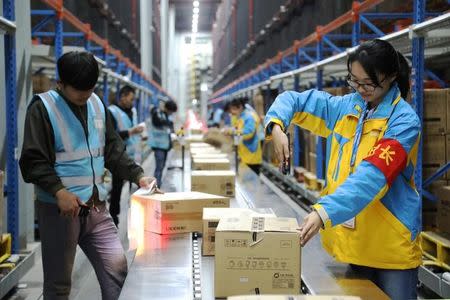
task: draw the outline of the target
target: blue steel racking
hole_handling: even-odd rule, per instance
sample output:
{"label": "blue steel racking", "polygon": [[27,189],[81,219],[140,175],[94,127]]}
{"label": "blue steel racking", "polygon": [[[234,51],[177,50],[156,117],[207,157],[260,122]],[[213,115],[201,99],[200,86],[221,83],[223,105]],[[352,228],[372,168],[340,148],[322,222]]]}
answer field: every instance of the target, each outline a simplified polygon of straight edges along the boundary
{"label": "blue steel racking", "polygon": [[[7,33],[4,38],[4,47],[5,55],[4,59],[6,90],[5,88],[6,111],[6,124],[7,156],[7,162],[6,166],[7,176],[7,183],[6,187],[7,199],[7,209],[8,213],[7,220],[7,230],[13,236],[12,247],[13,253],[18,253],[18,240],[19,232],[18,213],[19,209],[18,194],[18,163],[17,159],[18,147],[17,105],[16,96],[16,51],[15,24],[11,23],[12,30]],[[3,0],[3,15],[6,20],[11,22],[15,22],[15,4],[14,0]]]}
{"label": "blue steel racking", "polygon": [[[427,77],[437,81],[443,88],[447,87],[446,83],[430,70],[425,70],[424,66],[425,46],[427,32],[440,27],[449,28],[450,13],[426,13],[425,8],[425,0],[413,0],[413,12],[399,13],[365,12],[383,2],[383,0],[367,0],[362,2],[354,1],[352,5],[352,9],[324,26],[317,26],[315,32],[300,41],[294,41],[293,46],[274,57],[214,93],[209,103],[215,104],[239,94],[245,94],[249,91],[259,88],[270,87],[271,82],[287,80],[293,77],[294,81],[293,90],[299,90],[301,84],[300,75],[303,81],[303,86],[313,85],[316,89],[322,89],[325,73],[334,86],[344,81],[344,77],[346,73],[345,60],[349,53],[354,50],[361,40],[366,39],[379,38],[391,41],[395,47],[404,53],[411,52],[412,70],[412,91],[413,105],[422,121],[423,115],[423,79]],[[416,172],[416,181],[420,193],[432,201],[436,198],[423,188],[450,169],[450,163],[440,169],[430,178],[423,183],[422,176],[422,147],[420,147]],[[399,19],[413,19],[413,25],[408,28],[387,35],[373,23],[372,19]],[[317,178],[324,178],[324,171],[323,167],[324,155],[322,148],[318,146],[317,161]],[[301,149],[297,134],[295,134],[294,143],[294,165],[299,166]],[[352,22],[352,32],[348,34],[337,34],[332,32],[343,25]],[[337,46],[334,41],[351,41],[352,48],[344,49]],[[362,25],[369,29],[372,33],[362,33]],[[446,38],[450,37],[448,33],[440,36]],[[444,41],[448,46],[450,42],[448,39]],[[217,81],[223,78],[223,74],[218,77]],[[320,137],[317,144],[321,144]]]}

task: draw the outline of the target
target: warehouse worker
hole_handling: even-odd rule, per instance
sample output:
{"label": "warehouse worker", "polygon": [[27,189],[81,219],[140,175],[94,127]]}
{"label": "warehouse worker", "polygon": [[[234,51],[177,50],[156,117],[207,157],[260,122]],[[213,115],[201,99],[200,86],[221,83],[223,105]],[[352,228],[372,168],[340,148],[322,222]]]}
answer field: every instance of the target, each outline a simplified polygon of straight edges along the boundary
{"label": "warehouse worker", "polygon": [[249,168],[259,175],[262,162],[262,151],[258,131],[260,121],[258,116],[248,109],[245,109],[245,104],[242,98],[237,99],[233,99],[230,104],[230,113],[237,118],[236,125],[236,130],[241,133],[242,140],[238,146],[238,153],[243,163],[247,164]]}
{"label": "warehouse worker", "polygon": [[[134,159],[139,162],[140,160],[140,142],[141,140],[139,134],[141,134],[144,129],[143,127],[137,125],[137,114],[136,110],[133,106],[135,95],[135,90],[131,86],[126,85],[119,90],[119,100],[117,105],[110,105],[108,108],[112,116],[113,116],[112,121],[115,129],[126,145],[126,151],[129,157]],[[110,194],[110,212],[114,222],[118,226],[119,221],[118,216],[120,213],[120,204],[122,189],[124,183],[124,179],[113,175],[112,182],[112,188]]]}
{"label": "warehouse worker", "polygon": [[360,45],[348,58],[348,83],[356,92],[348,95],[335,97],[323,91],[308,90],[301,93],[289,91],[278,96],[266,115],[266,134],[273,139],[276,156],[283,162],[289,158],[288,142],[284,131],[291,122],[327,139],[330,146],[326,175],[327,185],[313,211],[305,219],[300,229],[302,246],[322,228],[322,243],[327,252],[339,261],[351,264],[352,269],[371,280],[393,299],[416,299],[416,285],[418,281],[418,270],[422,255],[419,243],[419,234],[421,230],[421,201],[415,187],[414,178],[420,135],[420,121],[414,110],[405,100],[409,90],[409,67],[404,57],[387,42],[382,40],[373,40]]}
{"label": "warehouse worker", "polygon": [[36,192],[44,278],[44,299],[68,299],[71,288],[71,278],[77,244],[79,245],[94,267],[101,289],[103,299],[117,299],[119,295],[127,273],[127,263],[117,230],[105,204],[107,192],[102,180],[104,168],[109,169],[114,176],[127,179],[147,189],[155,178],[145,177],[141,168],[127,155],[124,144],[114,129],[112,118],[105,106],[96,95],[92,93],[98,79],[99,73],[98,65],[93,55],[86,52],[69,52],[60,57],[57,62],[57,69],[60,79],[57,84],[57,89],[34,96],[28,108],[25,124],[23,146],[20,161],[20,166],[25,182],[34,183]]}
{"label": "warehouse worker", "polygon": [[154,152],[156,165],[154,175],[157,180],[158,187],[162,185],[162,177],[168,153],[172,147],[172,143],[170,133],[174,132],[174,125],[170,118],[171,115],[177,112],[177,105],[174,101],[170,100],[169,101],[160,103],[160,107],[155,106],[151,110],[151,121],[149,125],[149,139],[148,141],[150,146]]}

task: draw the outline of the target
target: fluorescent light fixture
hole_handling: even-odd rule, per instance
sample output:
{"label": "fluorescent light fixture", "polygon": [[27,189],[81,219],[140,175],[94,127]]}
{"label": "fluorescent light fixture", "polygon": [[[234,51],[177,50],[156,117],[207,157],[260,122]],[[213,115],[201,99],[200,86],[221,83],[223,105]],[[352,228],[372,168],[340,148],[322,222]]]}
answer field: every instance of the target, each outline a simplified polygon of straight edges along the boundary
{"label": "fluorescent light fixture", "polygon": [[208,89],[207,83],[202,83],[200,89],[200,90],[204,92],[209,90]]}
{"label": "fluorescent light fixture", "polygon": [[199,19],[199,15],[198,14],[194,14],[193,16],[193,20],[198,20]]}
{"label": "fluorescent light fixture", "polygon": [[193,1],[193,6],[195,7],[199,7],[199,1]]}
{"label": "fluorescent light fixture", "polygon": [[198,32],[198,28],[197,27],[193,27],[192,30],[193,33],[197,33]]}
{"label": "fluorescent light fixture", "polygon": [[193,9],[193,13],[196,14],[200,13],[199,12],[199,8],[198,7],[194,7]]}

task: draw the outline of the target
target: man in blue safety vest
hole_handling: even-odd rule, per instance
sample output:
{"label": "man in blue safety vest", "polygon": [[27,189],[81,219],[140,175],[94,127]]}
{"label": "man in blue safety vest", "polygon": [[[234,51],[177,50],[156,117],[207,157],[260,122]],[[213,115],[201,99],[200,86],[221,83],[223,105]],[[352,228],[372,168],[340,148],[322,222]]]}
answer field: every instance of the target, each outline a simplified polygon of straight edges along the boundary
{"label": "man in blue safety vest", "polygon": [[[130,158],[134,158],[138,163],[140,160],[140,139],[139,134],[145,129],[141,126],[138,126],[137,122],[137,114],[136,110],[133,106],[135,95],[135,90],[127,84],[119,90],[119,100],[117,104],[110,105],[108,108],[113,117],[114,128],[118,131],[119,135],[126,144],[127,153]],[[118,216],[120,213],[120,204],[122,188],[124,183],[124,179],[113,175],[112,182],[112,189],[110,193],[110,212],[114,222],[118,226],[119,221]]]}
{"label": "man in blue safety vest", "polygon": [[20,162],[21,169],[24,180],[34,184],[37,198],[38,219],[42,248],[42,256],[44,279],[44,299],[68,299],[71,288],[71,276],[77,245],[81,247],[93,266],[100,284],[103,299],[118,299],[127,273],[127,263],[117,230],[105,204],[107,192],[102,179],[105,167],[115,176],[127,179],[146,189],[154,182],[154,178],[144,176],[143,170],[127,155],[124,143],[114,129],[111,115],[98,97],[93,91],[98,79],[99,71],[98,65],[93,55],[86,52],[68,52],[58,59],[57,70],[60,77],[57,89],[33,96],[27,112],[24,133],[24,141]]}
{"label": "man in blue safety vest", "polygon": [[151,120],[149,123],[149,137],[148,142],[155,155],[155,162],[156,166],[154,175],[157,180],[158,186],[161,186],[162,182],[163,169],[164,169],[168,153],[172,146],[170,133],[174,131],[174,125],[170,118],[171,115],[177,111],[177,105],[174,101],[170,100],[160,104],[160,107],[153,107],[151,110]]}

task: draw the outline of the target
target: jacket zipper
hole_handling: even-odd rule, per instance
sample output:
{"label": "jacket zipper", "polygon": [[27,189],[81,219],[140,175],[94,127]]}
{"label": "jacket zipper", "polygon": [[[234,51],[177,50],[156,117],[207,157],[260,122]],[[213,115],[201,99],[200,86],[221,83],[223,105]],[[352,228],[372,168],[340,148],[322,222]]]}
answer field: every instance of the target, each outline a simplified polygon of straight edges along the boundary
{"label": "jacket zipper", "polygon": [[[84,117],[80,107],[78,107],[82,121],[84,122],[83,125],[83,130],[85,134],[85,138],[90,156],[90,160],[91,168],[93,176],[93,183],[94,187],[98,190],[98,189],[95,182],[95,172],[93,164],[93,158],[90,147],[88,136],[88,125],[87,121]],[[94,200],[93,202],[93,207],[98,213],[98,209],[95,206]],[[86,115],[88,112],[88,108],[86,105]]]}

